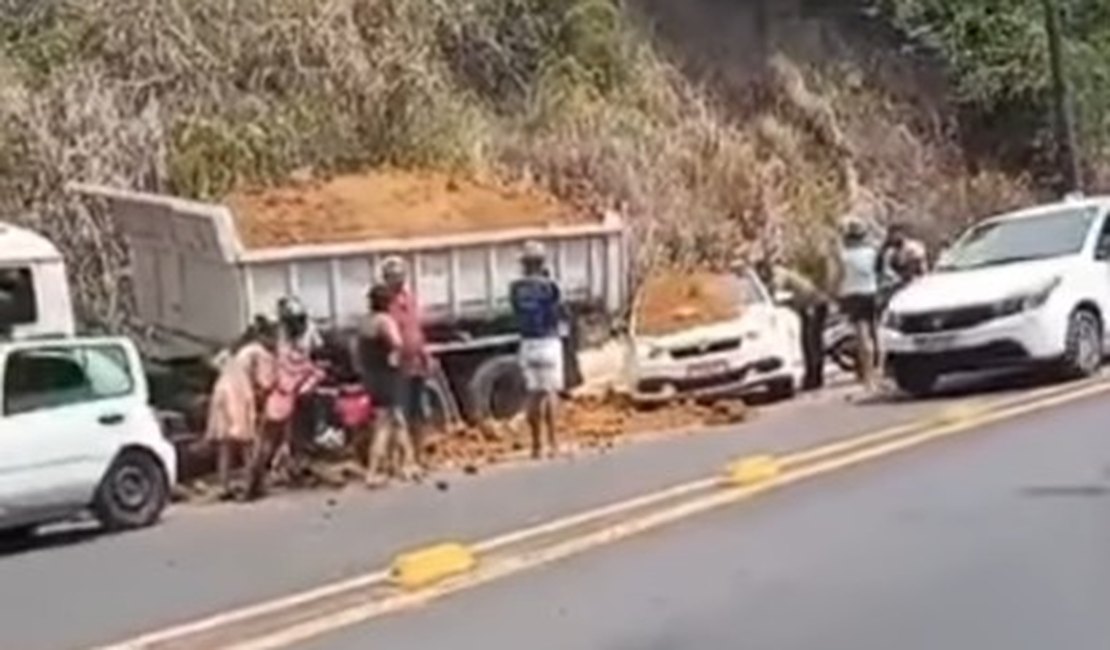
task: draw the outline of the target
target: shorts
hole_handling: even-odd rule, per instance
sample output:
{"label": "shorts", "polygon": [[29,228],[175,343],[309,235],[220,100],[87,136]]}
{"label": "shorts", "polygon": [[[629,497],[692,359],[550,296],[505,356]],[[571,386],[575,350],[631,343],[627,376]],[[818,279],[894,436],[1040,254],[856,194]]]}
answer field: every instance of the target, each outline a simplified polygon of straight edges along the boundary
{"label": "shorts", "polygon": [[878,318],[877,297],[873,294],[857,294],[853,295],[843,296],[840,300],[840,309],[851,322],[873,322]]}
{"label": "shorts", "polygon": [[529,392],[561,392],[564,388],[564,360],[562,339],[554,337],[535,339],[523,339],[520,344],[519,359],[526,387]]}

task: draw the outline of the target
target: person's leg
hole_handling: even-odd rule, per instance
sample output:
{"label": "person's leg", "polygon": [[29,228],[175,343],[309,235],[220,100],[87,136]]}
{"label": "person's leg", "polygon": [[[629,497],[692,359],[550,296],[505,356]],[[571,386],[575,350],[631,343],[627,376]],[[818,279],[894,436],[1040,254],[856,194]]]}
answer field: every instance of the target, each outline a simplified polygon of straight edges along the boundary
{"label": "person's leg", "polygon": [[385,481],[384,471],[388,453],[391,445],[392,431],[394,424],[394,407],[385,407],[378,410],[375,416],[366,467],[365,480],[368,486],[375,487],[382,485]]}
{"label": "person's leg", "polygon": [[804,374],[802,384],[802,389],[808,389],[812,387],[813,377],[813,373],[814,355],[820,353],[813,349],[812,326],[813,328],[813,309],[808,307],[798,309],[796,313],[798,314],[800,321],[800,326],[799,337],[802,350],[804,370]]}
{"label": "person's leg", "polygon": [[812,352],[811,356],[807,359],[806,388],[811,390],[823,387],[824,383],[825,352],[824,347],[824,332],[828,315],[828,306],[822,303],[815,306],[811,309],[809,320],[809,345]]}
{"label": "person's leg", "polygon": [[553,456],[558,454],[560,449],[557,433],[558,407],[559,396],[557,390],[548,390],[543,397],[543,423],[546,431],[548,450],[549,454]]}
{"label": "person's leg", "polygon": [[426,384],[427,380],[420,376],[413,376],[408,378],[405,399],[404,422],[406,429],[406,436],[412,446],[414,455],[414,462],[423,464],[423,457],[422,448],[425,440],[426,426],[425,400]]}
{"label": "person's leg", "polygon": [[220,497],[228,497],[232,492],[231,482],[232,460],[232,442],[227,439],[221,439],[217,441],[217,472],[221,493]]}
{"label": "person's leg", "polygon": [[248,468],[248,482],[247,497],[251,499],[258,498],[265,493],[270,469],[276,452],[277,442],[277,436],[272,425],[263,425],[258,437],[254,444]]}
{"label": "person's leg", "polygon": [[858,350],[859,375],[862,382],[867,390],[874,390],[877,386],[875,369],[877,349],[876,345],[873,313],[869,314],[863,314],[855,322],[856,337],[859,343]]}

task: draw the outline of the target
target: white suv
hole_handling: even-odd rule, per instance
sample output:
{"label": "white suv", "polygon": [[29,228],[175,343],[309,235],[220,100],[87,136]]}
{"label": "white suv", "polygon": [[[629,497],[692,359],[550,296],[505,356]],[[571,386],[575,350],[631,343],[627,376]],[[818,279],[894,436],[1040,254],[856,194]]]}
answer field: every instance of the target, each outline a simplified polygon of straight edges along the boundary
{"label": "white suv", "polygon": [[31,533],[40,524],[66,519],[89,508],[108,529],[136,528],[154,523],[164,510],[176,472],[175,448],[163,437],[157,418],[148,403],[147,386],[138,352],[129,340],[117,338],[68,338],[0,343],[0,389],[2,397],[0,416],[0,529],[5,537]]}
{"label": "white suv", "polygon": [[882,322],[882,345],[889,370],[901,390],[918,395],[930,392],[944,373],[994,367],[1044,363],[1054,364],[1071,376],[1089,376],[1101,365],[1110,310],[1110,198],[1078,198],[986,219],[969,228],[939,259],[935,270],[894,295]]}

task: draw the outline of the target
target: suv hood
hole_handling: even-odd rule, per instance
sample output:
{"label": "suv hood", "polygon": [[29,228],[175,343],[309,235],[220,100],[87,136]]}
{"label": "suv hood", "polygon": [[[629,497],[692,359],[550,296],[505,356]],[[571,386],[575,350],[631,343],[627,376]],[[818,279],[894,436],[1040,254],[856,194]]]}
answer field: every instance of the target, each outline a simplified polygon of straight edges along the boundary
{"label": "suv hood", "polygon": [[1036,290],[1054,278],[1066,273],[1074,267],[1079,258],[1074,256],[1000,265],[962,271],[945,271],[932,273],[920,278],[895,295],[889,306],[891,311],[899,313],[910,313],[988,304],[1021,295]]}

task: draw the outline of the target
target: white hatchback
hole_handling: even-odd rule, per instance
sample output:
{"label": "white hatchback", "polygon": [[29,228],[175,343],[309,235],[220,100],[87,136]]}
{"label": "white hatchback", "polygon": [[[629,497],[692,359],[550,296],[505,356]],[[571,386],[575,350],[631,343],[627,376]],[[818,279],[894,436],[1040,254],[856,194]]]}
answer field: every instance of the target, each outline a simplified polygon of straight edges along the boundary
{"label": "white hatchback", "polygon": [[947,373],[1017,365],[1054,364],[1070,376],[1087,376],[1097,372],[1103,357],[1110,313],[1110,198],[1081,198],[1038,207],[986,219],[969,228],[939,259],[934,271],[911,284],[892,298],[882,323],[882,345],[889,371],[902,390],[918,395],[930,392],[940,377]]}
{"label": "white hatchback", "polygon": [[70,338],[0,343],[0,389],[2,396],[0,419],[0,528],[6,536],[29,533],[42,524],[66,519],[89,509],[108,529],[140,528],[156,522],[165,507],[176,473],[176,455],[173,447],[164,437],[154,412],[148,403],[148,390],[138,353],[130,340],[119,338]]}
{"label": "white hatchback", "polygon": [[745,270],[727,276],[732,292],[743,308],[736,318],[724,322],[702,325],[660,336],[647,336],[637,332],[637,323],[633,321],[630,351],[630,371],[633,397],[637,402],[646,403],[669,400],[678,395],[702,398],[748,394],[763,391],[778,399],[788,398],[794,394],[801,382],[804,371],[800,334],[800,319],[794,311],[775,303],[765,286],[753,272]]}

